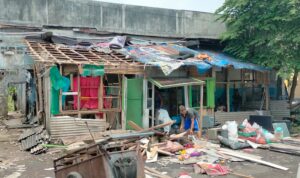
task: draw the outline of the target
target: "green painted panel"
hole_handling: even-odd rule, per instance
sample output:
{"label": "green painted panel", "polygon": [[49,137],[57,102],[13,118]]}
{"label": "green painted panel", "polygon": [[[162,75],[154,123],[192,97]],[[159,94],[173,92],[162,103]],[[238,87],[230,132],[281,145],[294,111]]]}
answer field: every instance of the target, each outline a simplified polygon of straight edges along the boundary
{"label": "green painted panel", "polygon": [[133,121],[134,122],[141,127],[143,126],[143,83],[143,79],[127,79],[127,100],[126,123],[126,129],[132,129],[128,126],[127,122],[129,121]]}
{"label": "green painted panel", "polygon": [[127,106],[126,121],[127,119],[126,125],[126,129],[132,129],[127,123],[128,121],[132,121],[134,122],[141,127],[143,126],[143,122],[142,117],[143,117],[142,110],[142,100],[127,100]]}
{"label": "green painted panel", "polygon": [[215,94],[216,86],[216,82],[215,78],[207,78],[206,81],[207,98],[207,107],[210,108],[214,108],[215,106]]}
{"label": "green painted panel", "polygon": [[143,79],[127,79],[127,92],[128,90],[127,97],[129,99],[142,99],[143,97]]}

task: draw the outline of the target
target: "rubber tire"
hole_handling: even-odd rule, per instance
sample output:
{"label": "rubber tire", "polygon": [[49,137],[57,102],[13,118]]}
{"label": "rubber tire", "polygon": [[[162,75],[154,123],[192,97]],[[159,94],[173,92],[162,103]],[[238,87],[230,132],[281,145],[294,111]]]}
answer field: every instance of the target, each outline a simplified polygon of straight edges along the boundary
{"label": "rubber tire", "polygon": [[77,172],[70,172],[67,176],[67,178],[83,178],[83,176],[80,176],[82,175]]}

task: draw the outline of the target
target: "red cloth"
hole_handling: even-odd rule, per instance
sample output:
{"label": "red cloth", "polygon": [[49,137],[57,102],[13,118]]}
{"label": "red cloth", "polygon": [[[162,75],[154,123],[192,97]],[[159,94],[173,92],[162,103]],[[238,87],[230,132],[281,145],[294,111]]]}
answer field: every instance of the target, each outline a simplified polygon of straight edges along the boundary
{"label": "red cloth", "polygon": [[[95,109],[99,108],[98,107],[98,91],[100,83],[100,77],[80,77],[81,98],[80,101],[80,108]],[[77,83],[78,81],[77,77],[74,77],[73,82],[73,92],[77,92],[78,91],[78,87]],[[78,96],[76,95],[74,95],[74,109],[77,109],[78,103],[77,105],[78,100]],[[104,92],[103,95],[105,94]]]}
{"label": "red cloth", "polygon": [[224,175],[228,174],[230,170],[229,168],[225,166],[221,166],[220,164],[218,164],[202,163],[204,162],[200,163],[197,163],[197,165],[198,165],[203,169],[205,173],[211,176],[215,176]]}

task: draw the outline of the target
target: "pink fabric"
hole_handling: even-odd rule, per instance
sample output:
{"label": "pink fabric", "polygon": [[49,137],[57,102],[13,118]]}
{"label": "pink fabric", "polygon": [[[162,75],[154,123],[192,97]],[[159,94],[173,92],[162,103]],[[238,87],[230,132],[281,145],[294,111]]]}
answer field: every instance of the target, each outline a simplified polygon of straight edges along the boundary
{"label": "pink fabric", "polygon": [[224,175],[228,174],[230,171],[230,169],[228,167],[224,166],[222,166],[219,164],[202,163],[197,163],[197,165],[198,165],[203,169],[205,173],[211,176],[215,176]]}
{"label": "pink fabric", "polygon": [[[98,91],[100,83],[100,77],[80,77],[81,96],[80,103],[80,108],[95,109],[99,108],[98,107]],[[77,77],[74,77],[73,82],[73,91],[76,92],[78,91],[78,87],[77,83],[78,81]],[[77,109],[78,104],[77,103],[77,95],[74,95],[74,109]]]}

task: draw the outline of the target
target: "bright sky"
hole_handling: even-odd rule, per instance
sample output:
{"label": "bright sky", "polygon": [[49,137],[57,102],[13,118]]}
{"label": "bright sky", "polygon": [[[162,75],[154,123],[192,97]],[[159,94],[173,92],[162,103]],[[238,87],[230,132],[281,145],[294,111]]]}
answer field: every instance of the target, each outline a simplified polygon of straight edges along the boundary
{"label": "bright sky", "polygon": [[216,9],[217,9],[223,4],[225,0],[99,0],[97,1],[102,1],[116,3],[125,4],[136,5],[145,6],[156,7],[172,9],[187,10],[197,11],[208,12],[214,13]]}

